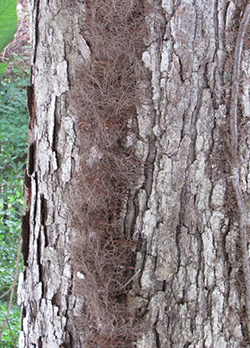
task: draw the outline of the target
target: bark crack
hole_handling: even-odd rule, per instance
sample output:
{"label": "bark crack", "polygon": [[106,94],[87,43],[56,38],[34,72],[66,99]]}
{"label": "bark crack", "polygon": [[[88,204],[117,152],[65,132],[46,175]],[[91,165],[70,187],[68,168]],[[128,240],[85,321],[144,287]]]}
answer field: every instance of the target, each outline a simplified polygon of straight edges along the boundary
{"label": "bark crack", "polygon": [[155,336],[155,340],[156,348],[161,348],[160,341],[160,336],[157,330],[157,327],[159,315],[159,311],[158,310],[155,321],[153,325],[154,334]]}

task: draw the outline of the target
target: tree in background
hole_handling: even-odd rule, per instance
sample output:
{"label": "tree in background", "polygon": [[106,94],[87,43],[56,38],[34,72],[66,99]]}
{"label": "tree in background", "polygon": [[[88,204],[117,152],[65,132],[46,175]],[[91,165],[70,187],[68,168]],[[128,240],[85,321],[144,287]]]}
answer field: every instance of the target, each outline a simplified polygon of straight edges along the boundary
{"label": "tree in background", "polygon": [[33,45],[31,85],[29,89],[30,133],[26,184],[29,195],[29,212],[23,216],[23,238],[24,270],[19,283],[19,300],[22,305],[22,331],[20,337],[20,347],[38,346],[55,347],[221,347],[243,347],[249,345],[249,272],[246,234],[248,212],[246,206],[249,193],[249,113],[248,96],[249,64],[248,41],[244,31],[248,21],[250,6],[243,1],[132,1],[66,1],[44,2],[33,0],[31,5]]}

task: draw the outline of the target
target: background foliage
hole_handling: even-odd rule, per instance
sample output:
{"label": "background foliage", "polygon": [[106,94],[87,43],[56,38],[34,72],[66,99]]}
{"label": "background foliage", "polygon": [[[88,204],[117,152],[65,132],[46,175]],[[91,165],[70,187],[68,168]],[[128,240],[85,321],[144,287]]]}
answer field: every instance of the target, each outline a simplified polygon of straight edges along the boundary
{"label": "background foliage", "polygon": [[[3,49],[7,46],[9,42],[13,40],[17,27],[17,16],[16,12],[17,0],[0,0],[0,53],[1,53]],[[4,63],[0,63],[0,74],[4,72],[7,65]]]}
{"label": "background foliage", "polygon": [[[16,58],[9,65],[13,66],[7,73],[0,78],[0,298],[0,322],[3,322],[7,309],[7,305],[9,297],[9,290],[13,281],[14,271],[16,259],[16,252],[20,231],[20,224],[22,211],[23,195],[23,178],[27,148],[28,127],[27,126],[28,120],[26,102],[26,87],[29,83],[28,71],[21,69],[20,66],[29,66],[25,64],[24,58]],[[20,311],[16,304],[12,308],[11,316],[9,322],[13,334],[17,342],[18,335],[20,330]],[[10,330],[6,329],[1,342],[0,347],[14,347]]]}

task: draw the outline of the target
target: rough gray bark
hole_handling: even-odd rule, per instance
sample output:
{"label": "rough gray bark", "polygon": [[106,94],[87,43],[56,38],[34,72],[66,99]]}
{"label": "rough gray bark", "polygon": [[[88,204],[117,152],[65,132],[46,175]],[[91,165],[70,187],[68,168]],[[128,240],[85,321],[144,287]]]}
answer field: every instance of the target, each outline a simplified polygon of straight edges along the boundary
{"label": "rough gray bark", "polygon": [[75,120],[69,109],[67,94],[70,81],[78,64],[82,58],[79,50],[81,46],[79,30],[79,23],[83,15],[81,4],[72,6],[69,1],[45,1],[33,0],[31,4],[32,24],[31,29],[33,49],[31,84],[29,90],[30,130],[28,168],[26,181],[30,195],[29,204],[28,223],[23,223],[23,244],[25,267],[19,281],[19,301],[22,305],[22,331],[20,337],[20,347],[58,347],[63,343],[72,346],[71,329],[68,321],[74,307],[74,299],[71,295],[72,279],[69,248],[72,230],[68,220],[68,200],[67,189],[78,161],[74,126]]}
{"label": "rough gray bark", "polygon": [[[148,331],[136,346],[141,347],[231,347],[248,346],[247,318],[243,310],[245,302],[243,279],[241,273],[242,264],[237,214],[227,214],[228,204],[237,205],[234,196],[227,193],[231,184],[228,168],[225,141],[222,136],[224,131],[228,129],[230,122],[228,115],[232,69],[229,55],[233,56],[234,28],[237,32],[236,18],[240,22],[240,5],[225,1],[196,2],[184,1],[163,1],[156,7],[156,12],[149,17],[152,39],[144,56],[144,62],[152,71],[152,93],[150,107],[144,106],[139,116],[140,134],[144,141],[142,145],[146,157],[152,153],[152,145],[155,150],[151,166],[152,172],[146,177],[148,190],[140,189],[138,196],[138,214],[135,228],[146,241],[145,251],[138,253],[137,265],[143,270],[140,281],[134,288],[140,302],[144,301],[143,307],[146,313],[144,318]],[[249,171],[248,130],[247,126],[249,117],[247,96],[250,90],[247,84],[249,54],[245,49],[243,68],[240,121],[246,125],[241,131],[240,143],[241,183],[246,198],[249,190],[248,179]]]}
{"label": "rough gray bark", "polygon": [[[134,238],[142,240],[142,249],[137,253],[136,271],[141,270],[134,279],[130,296],[131,304],[136,305],[140,314],[140,321],[145,324],[145,331],[137,343],[137,347],[243,347],[248,345],[249,336],[247,330],[244,288],[238,219],[235,199],[230,189],[230,153],[227,147],[227,135],[230,139],[229,116],[233,47],[236,40],[237,25],[244,3],[223,0],[201,1],[163,1],[151,1],[151,13],[147,15],[147,22],[150,33],[143,59],[145,65],[152,73],[152,79],[141,84],[143,103],[138,111],[139,140],[136,145],[137,155],[145,161],[144,182],[128,203],[129,210],[124,219],[128,230],[132,231]],[[29,221],[26,230],[30,237],[24,237],[27,260],[19,285],[19,300],[23,308],[22,332],[20,338],[20,347],[80,347],[84,345],[73,328],[73,318],[77,313],[78,299],[71,294],[73,282],[70,259],[70,239],[73,232],[69,222],[68,189],[78,162],[75,127],[76,115],[72,115],[68,94],[71,79],[78,64],[83,64],[89,53],[86,44],[80,33],[83,17],[83,6],[81,1],[45,1],[33,0],[31,5],[33,42],[31,117],[30,124],[31,129],[29,159],[30,202]],[[240,178],[244,197],[247,201],[249,190],[249,74],[249,53],[245,46],[243,53],[239,120],[242,127],[239,134]]]}

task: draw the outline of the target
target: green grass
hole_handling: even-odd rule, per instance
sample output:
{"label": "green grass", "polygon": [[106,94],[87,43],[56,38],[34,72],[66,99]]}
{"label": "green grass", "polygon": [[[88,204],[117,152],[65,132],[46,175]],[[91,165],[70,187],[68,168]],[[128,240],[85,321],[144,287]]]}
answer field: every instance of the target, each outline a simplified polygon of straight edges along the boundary
{"label": "green grass", "polygon": [[[17,27],[17,14],[16,12],[17,0],[0,0],[0,54],[6,46],[13,40]],[[5,63],[0,63],[0,74],[3,74],[7,66]]]}
{"label": "green grass", "polygon": [[16,32],[17,24],[17,16],[16,12],[17,0],[0,0],[0,53],[8,43],[12,40],[13,40],[15,32]]}

